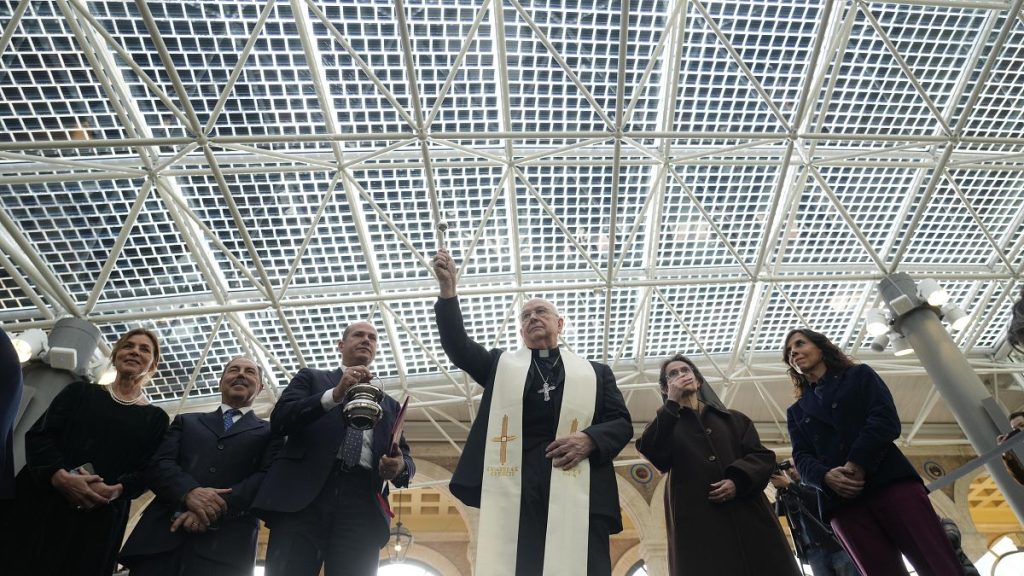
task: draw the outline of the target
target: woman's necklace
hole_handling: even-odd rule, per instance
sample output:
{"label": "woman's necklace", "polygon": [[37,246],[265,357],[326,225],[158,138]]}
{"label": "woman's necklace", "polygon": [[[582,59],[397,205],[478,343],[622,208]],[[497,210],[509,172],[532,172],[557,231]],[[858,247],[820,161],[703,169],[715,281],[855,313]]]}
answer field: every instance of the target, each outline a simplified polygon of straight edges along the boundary
{"label": "woman's necklace", "polygon": [[121,405],[128,406],[135,405],[138,401],[144,397],[144,392],[140,389],[138,395],[134,399],[130,400],[125,400],[121,398],[115,393],[113,384],[112,386],[108,386],[108,391],[112,399],[117,403]]}

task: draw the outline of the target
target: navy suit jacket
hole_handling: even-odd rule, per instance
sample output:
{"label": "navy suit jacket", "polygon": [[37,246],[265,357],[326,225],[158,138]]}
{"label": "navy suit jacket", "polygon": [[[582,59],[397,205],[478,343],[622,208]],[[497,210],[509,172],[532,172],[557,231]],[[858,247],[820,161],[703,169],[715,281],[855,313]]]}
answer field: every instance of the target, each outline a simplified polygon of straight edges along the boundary
{"label": "navy suit jacket", "polygon": [[837,507],[847,504],[855,505],[860,497],[845,500],[825,484],[824,477],[829,470],[851,461],[865,468],[865,487],[861,496],[900,480],[911,478],[921,479],[915,469],[894,443],[901,433],[901,423],[890,392],[883,380],[866,364],[857,364],[842,372],[828,371],[822,380],[823,397],[817,398],[813,390],[806,388],[801,398],[787,410],[787,418],[795,463],[803,481],[820,491],[819,501],[822,516],[827,519]]}
{"label": "navy suit jacket", "polygon": [[[155,494],[155,499],[146,510],[121,551],[120,561],[130,568],[133,558],[175,550],[188,538],[193,539],[195,553],[240,569],[251,570],[255,560],[258,525],[258,519],[247,512],[283,441],[273,436],[269,422],[259,418],[251,411],[241,417],[226,433],[223,429],[223,416],[219,409],[213,412],[184,414],[175,417],[161,444],[143,473],[144,480]],[[201,534],[189,534],[183,529],[170,533],[173,513],[186,510],[183,501],[186,494],[196,487],[231,488],[233,492],[221,496],[228,504],[228,512],[214,525],[218,528]]]}
{"label": "navy suit jacket", "polygon": [[[332,469],[336,464],[337,454],[347,432],[347,425],[340,405],[328,411],[323,410],[321,398],[327,390],[337,385],[342,375],[342,368],[327,371],[303,368],[294,377],[280,397],[271,415],[271,425],[275,434],[287,437],[286,443],[271,467],[253,505],[253,510],[271,525],[276,514],[298,512],[310,505],[323,488]],[[391,432],[401,407],[392,397],[385,395],[382,405],[383,414],[373,430],[371,478],[374,490],[379,492],[383,483],[378,472],[379,459],[389,449]],[[415,466],[403,434],[399,445],[405,461],[405,470],[391,482],[397,487],[406,487],[415,472]],[[390,517],[378,502],[379,514],[366,520],[371,528],[378,530],[382,544],[388,540]]]}

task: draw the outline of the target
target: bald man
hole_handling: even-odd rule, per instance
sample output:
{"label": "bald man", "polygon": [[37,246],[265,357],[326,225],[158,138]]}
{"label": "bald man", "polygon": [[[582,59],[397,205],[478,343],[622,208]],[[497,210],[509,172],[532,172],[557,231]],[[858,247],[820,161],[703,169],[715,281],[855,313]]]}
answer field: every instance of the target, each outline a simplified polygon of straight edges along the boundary
{"label": "bald man", "polygon": [[513,352],[485,348],[467,336],[456,291],[456,268],[450,254],[442,249],[432,259],[441,294],[434,308],[442,345],[451,362],[469,374],[484,390],[480,407],[450,485],[451,492],[466,505],[481,508],[476,573],[491,576],[535,576],[547,573],[562,576],[610,576],[609,535],[623,530],[613,460],[633,435],[630,417],[610,367],[582,359],[557,344],[565,322],[552,302],[534,298],[523,305],[519,318],[523,347]]}
{"label": "bald man", "polygon": [[378,336],[376,328],[368,322],[354,322],[345,329],[338,346],[343,366],[333,370],[299,369],[278,401],[271,415],[271,427],[277,435],[287,436],[286,444],[270,469],[252,507],[270,528],[266,567],[267,576],[315,576],[322,573],[326,576],[376,576],[380,548],[386,544],[390,533],[390,517],[381,496],[382,483],[389,481],[396,487],[407,487],[416,469],[403,435],[398,450],[392,454],[391,432],[400,410],[399,403],[386,394],[381,403],[383,414],[372,429],[360,430],[348,425],[343,413],[347,390],[357,383],[370,382],[374,377],[371,366],[377,352]]}

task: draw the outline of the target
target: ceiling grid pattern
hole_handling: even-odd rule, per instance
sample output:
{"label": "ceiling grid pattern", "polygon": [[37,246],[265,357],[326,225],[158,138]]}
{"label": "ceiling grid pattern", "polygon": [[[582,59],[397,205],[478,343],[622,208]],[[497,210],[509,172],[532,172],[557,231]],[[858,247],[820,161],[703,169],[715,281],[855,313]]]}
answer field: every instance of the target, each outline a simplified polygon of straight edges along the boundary
{"label": "ceiling grid pattern", "polygon": [[877,303],[876,283],[894,270],[938,279],[975,320],[956,340],[972,359],[1001,357],[1009,307],[1024,272],[1024,20],[1022,1],[712,0],[204,0],[198,1],[30,0],[23,13],[12,2],[0,7],[0,320],[11,331],[44,326],[69,313],[98,323],[107,339],[140,322],[159,330],[168,352],[152,396],[167,402],[216,394],[216,368],[235,354],[255,352],[278,385],[300,367],[336,365],[335,340],[347,321],[370,318],[381,326],[379,372],[392,392],[407,391],[423,406],[475,409],[475,399],[436,341],[431,305],[437,288],[427,263],[438,245],[436,223],[449,223],[445,240],[459,264],[469,331],[487,345],[515,345],[516,303],[535,295],[552,298],[569,320],[564,343],[650,389],[652,360],[679,351],[696,356],[724,387],[742,383],[740,403],[762,402],[763,364],[791,326],[808,325],[865,352],[862,312]]}

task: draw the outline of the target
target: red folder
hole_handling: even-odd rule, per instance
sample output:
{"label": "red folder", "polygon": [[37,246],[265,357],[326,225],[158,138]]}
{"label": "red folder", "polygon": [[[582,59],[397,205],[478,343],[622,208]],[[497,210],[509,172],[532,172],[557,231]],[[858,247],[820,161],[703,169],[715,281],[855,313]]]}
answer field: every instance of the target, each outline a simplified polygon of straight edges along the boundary
{"label": "red folder", "polygon": [[400,454],[399,444],[404,428],[404,424],[407,412],[409,397],[407,396],[404,401],[396,419],[391,434],[391,442],[388,456],[394,457]]}
{"label": "red folder", "polygon": [[[400,440],[404,429],[404,425],[409,399],[408,395],[404,401],[392,428],[390,446],[388,452],[388,456],[393,457],[399,456],[401,453],[399,446]],[[383,495],[387,485],[387,481],[383,481],[381,491],[376,495],[383,511],[392,518],[396,517],[387,500]]]}

